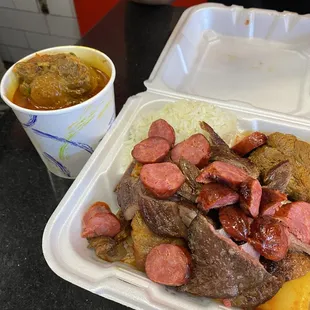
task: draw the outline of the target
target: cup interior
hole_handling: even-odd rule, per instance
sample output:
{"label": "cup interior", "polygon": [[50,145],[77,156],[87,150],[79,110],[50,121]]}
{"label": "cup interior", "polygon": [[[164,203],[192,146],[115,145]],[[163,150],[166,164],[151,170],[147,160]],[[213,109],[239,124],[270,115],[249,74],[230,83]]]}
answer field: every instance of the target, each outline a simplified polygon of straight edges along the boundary
{"label": "cup interior", "polygon": [[[88,65],[92,66],[104,72],[109,77],[109,81],[105,87],[97,94],[93,97],[77,105],[57,110],[36,110],[35,113],[38,114],[55,114],[67,112],[68,110],[72,110],[83,105],[84,106],[95,97],[107,91],[113,85],[115,78],[115,68],[113,63],[109,57],[103,53],[97,50],[88,47],[80,46],[60,46],[39,51],[29,55],[18,61],[17,63],[20,62],[26,61],[37,55],[64,53],[73,53],[81,59]],[[2,79],[0,87],[0,93],[2,98],[8,106],[15,110],[26,113],[33,112],[33,110],[26,109],[19,106],[13,103],[12,100],[15,92],[19,84],[18,77],[13,73],[14,64],[5,74]]]}

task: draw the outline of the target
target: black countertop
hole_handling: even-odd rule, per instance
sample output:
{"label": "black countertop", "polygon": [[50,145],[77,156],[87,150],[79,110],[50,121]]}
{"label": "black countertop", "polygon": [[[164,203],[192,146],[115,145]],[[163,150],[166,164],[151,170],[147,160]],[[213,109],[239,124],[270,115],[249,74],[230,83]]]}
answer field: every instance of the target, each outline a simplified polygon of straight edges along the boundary
{"label": "black countertop", "polygon": [[[45,225],[70,185],[72,181],[59,178],[48,173],[44,165],[12,111],[8,110],[1,112],[3,106],[0,105],[0,284],[0,309],[4,310],[65,309],[125,309],[125,307],[100,297],[73,285],[63,280],[53,273],[45,262],[42,251],[42,236]],[[130,3],[123,1],[117,6],[80,41],[81,45],[89,46],[103,51],[110,56],[115,64],[117,73],[115,84],[116,103],[118,113],[128,97],[144,90],[143,81],[147,79],[169,36],[184,9],[165,6],[156,6],[152,7]]]}

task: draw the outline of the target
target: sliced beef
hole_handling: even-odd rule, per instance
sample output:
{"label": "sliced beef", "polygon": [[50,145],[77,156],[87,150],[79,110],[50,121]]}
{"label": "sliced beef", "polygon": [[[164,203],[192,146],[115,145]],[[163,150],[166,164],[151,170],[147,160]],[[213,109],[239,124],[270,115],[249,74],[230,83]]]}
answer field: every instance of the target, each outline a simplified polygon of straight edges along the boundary
{"label": "sliced beef", "polygon": [[192,188],[187,180],[182,185],[177,192],[178,195],[182,197],[191,202],[195,203],[197,199],[198,195],[198,191]]}
{"label": "sliced beef", "polygon": [[254,248],[257,251],[263,256],[269,260],[278,261],[282,259],[286,256],[288,249],[288,238],[286,230],[283,224],[274,218],[270,216],[261,216],[253,220],[251,224],[249,237],[248,241]]}
{"label": "sliced beef", "polygon": [[195,295],[204,296],[214,298],[228,298],[237,296],[240,294],[263,284],[263,281],[273,280],[273,278],[258,261],[242,250],[231,240],[216,232],[214,228],[209,222],[207,218],[200,214],[193,220],[189,230],[189,246],[192,254],[193,264],[193,271],[188,283],[180,288],[182,291],[191,293]]}
{"label": "sliced beef", "polygon": [[153,248],[148,255],[146,261],[145,268],[147,276],[154,282],[162,284],[169,286],[180,286],[186,283],[190,275],[190,269],[191,259],[190,255],[187,250],[183,247],[171,244],[162,244]]}
{"label": "sliced beef", "polygon": [[210,146],[207,140],[204,135],[199,133],[193,135],[187,139],[181,142],[174,146],[174,147],[171,151],[171,158],[175,163],[179,164],[180,159],[183,158],[187,160],[191,163],[199,168],[202,168],[207,165],[210,157]]}
{"label": "sliced beef", "polygon": [[214,131],[208,124],[204,122],[200,122],[200,126],[205,132],[205,134],[211,146],[211,156],[210,161],[219,161],[226,162],[239,168],[242,169],[253,178],[258,178],[259,172],[257,168],[249,159],[241,157],[232,151],[226,143]]}
{"label": "sliced beef", "polygon": [[274,217],[279,220],[287,226],[290,232],[303,242],[310,245],[310,204],[305,202],[293,202],[283,206],[275,213]]}
{"label": "sliced beef", "polygon": [[263,215],[274,215],[277,210],[282,206],[283,202],[287,201],[287,195],[283,193],[278,190],[272,189],[267,187],[263,187],[262,190],[262,195],[260,205],[260,214]]}
{"label": "sliced beef", "polygon": [[290,179],[285,192],[291,200],[298,200],[310,202],[310,191],[308,190],[310,187],[310,166],[306,164],[302,164],[296,161],[295,157],[290,157],[281,152],[282,151],[280,148],[278,149],[264,145],[253,152],[251,154],[249,157],[256,165],[259,168],[261,176],[264,179],[269,170],[278,164],[284,161],[289,160],[292,168],[292,176]]}
{"label": "sliced beef", "polygon": [[248,236],[250,232],[250,220],[248,216],[237,206],[226,206],[228,207],[221,208],[219,212],[219,219],[226,233],[230,235],[235,241],[247,241]]}
{"label": "sliced beef", "polygon": [[217,183],[208,183],[203,186],[201,191],[197,199],[198,206],[202,211],[207,212],[211,209],[215,208],[219,208],[225,206],[234,204],[239,201],[239,196],[236,192],[225,185]]}
{"label": "sliced beef", "polygon": [[259,212],[260,200],[261,202],[262,189],[260,184],[258,180],[254,179],[248,179],[240,185],[240,205],[243,210],[247,213],[253,217],[254,217],[258,216]]}
{"label": "sliced beef", "polygon": [[179,161],[179,166],[186,179],[190,186],[194,189],[200,190],[201,188],[201,184],[199,184],[196,180],[196,179],[200,173],[200,170],[194,165],[187,160],[183,158],[182,157]]}
{"label": "sliced beef", "polygon": [[302,252],[307,254],[310,255],[310,245],[303,242],[295,237],[292,233],[288,233],[289,249],[291,251],[298,252]]}
{"label": "sliced beef", "polygon": [[186,227],[189,227],[194,218],[197,216],[198,212],[196,206],[192,206],[189,204],[180,203],[178,204],[179,210],[179,214],[182,220]]}
{"label": "sliced beef", "polygon": [[232,150],[240,156],[243,156],[249,153],[255,149],[265,144],[267,140],[267,136],[260,132],[254,132],[249,135],[245,137],[240,141],[232,147]]}
{"label": "sliced beef", "polygon": [[[183,219],[180,214],[180,205],[183,209],[187,207],[187,204],[183,202],[176,202],[164,200],[158,200],[146,195],[141,195],[139,199],[139,203],[140,211],[143,217],[145,222],[152,231],[156,234],[160,236],[176,237],[180,237],[187,238],[187,227],[183,221]],[[189,205],[190,210],[192,211],[194,207]]]}
{"label": "sliced beef", "polygon": [[279,262],[275,262],[267,260],[262,261],[263,264],[268,271],[276,277],[281,278],[286,281],[290,281],[301,277],[305,275],[310,272],[310,256],[304,253],[296,252],[288,252],[287,256]]}
{"label": "sliced beef", "polygon": [[134,148],[133,147],[132,154],[133,158],[139,162],[143,164],[154,163],[162,162],[165,158],[169,152],[170,148],[170,144],[169,143],[166,139],[159,137],[150,137],[138,143]]}
{"label": "sliced beef", "polygon": [[133,161],[124,174],[120,182],[117,186],[116,191],[117,197],[117,201],[123,213],[126,220],[131,220],[139,209],[138,202],[139,193],[142,185],[138,178],[131,175],[135,166],[135,164]]}
{"label": "sliced beef", "polygon": [[164,162],[166,163],[147,164],[142,167],[140,174],[140,179],[145,188],[151,192],[155,197],[162,199],[168,198],[174,195],[182,185],[185,181],[185,178],[180,170],[177,165],[173,164],[174,163]]}
{"label": "sliced beef", "polygon": [[262,282],[257,286],[244,292],[238,296],[230,300],[231,306],[240,308],[245,309],[252,309],[264,303],[273,297],[279,290],[283,284],[283,280],[271,275],[266,273],[264,278]]}
{"label": "sliced beef", "polygon": [[219,161],[215,161],[202,170],[200,174],[195,181],[202,183],[209,183],[213,181],[219,182],[224,184],[235,190],[239,189],[241,184],[250,178],[248,174],[243,170],[233,165],[223,162]]}
{"label": "sliced beef", "polygon": [[292,167],[288,159],[279,163],[266,172],[265,176],[263,181],[266,186],[271,189],[278,190],[284,193],[290,180],[292,176]]}
{"label": "sliced beef", "polygon": [[167,122],[163,119],[158,119],[152,123],[149,129],[148,136],[149,137],[160,137],[165,139],[169,142],[170,146],[173,146],[175,142],[175,132],[173,127]]}

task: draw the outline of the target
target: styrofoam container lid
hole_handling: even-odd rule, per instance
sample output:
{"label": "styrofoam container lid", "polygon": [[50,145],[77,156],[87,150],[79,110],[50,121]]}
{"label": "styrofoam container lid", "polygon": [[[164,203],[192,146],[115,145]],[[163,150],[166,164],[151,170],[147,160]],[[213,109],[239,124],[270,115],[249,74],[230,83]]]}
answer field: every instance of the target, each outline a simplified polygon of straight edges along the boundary
{"label": "styrofoam container lid", "polygon": [[174,93],[200,99],[217,99],[235,105],[242,106],[251,110],[263,112],[267,110],[306,118],[310,118],[310,15],[301,16],[295,13],[287,12],[282,13],[257,9],[244,9],[239,6],[227,7],[223,5],[209,3],[190,8],[184,13],[170,38],[149,79],[145,84],[149,91],[168,93]]}

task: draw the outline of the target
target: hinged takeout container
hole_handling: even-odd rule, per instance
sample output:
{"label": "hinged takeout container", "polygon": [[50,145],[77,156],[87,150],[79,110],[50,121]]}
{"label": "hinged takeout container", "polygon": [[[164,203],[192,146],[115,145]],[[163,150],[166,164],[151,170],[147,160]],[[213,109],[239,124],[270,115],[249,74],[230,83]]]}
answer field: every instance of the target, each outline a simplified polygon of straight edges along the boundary
{"label": "hinged takeout container", "polygon": [[173,104],[178,98],[195,99],[219,106],[236,114],[239,128],[243,130],[279,131],[294,134],[305,141],[310,134],[310,42],[310,15],[300,16],[294,13],[251,9],[244,9],[238,6],[228,7],[211,3],[193,7],[185,11],[165,47],[150,77],[145,83],[148,91],[129,98],[110,130],[106,135],[47,223],[43,237],[43,252],[46,260],[51,269],[62,278],[92,292],[136,309],[218,309],[225,308],[211,300],[187,295],[154,283],[147,279],[145,275],[122,263],[108,263],[99,260],[91,250],[87,249],[87,241],[81,238],[81,219],[88,206],[98,200],[102,200],[108,203],[115,212],[118,208],[114,188],[124,171],[122,163],[122,152],[130,126],[140,117],[169,103]]}

